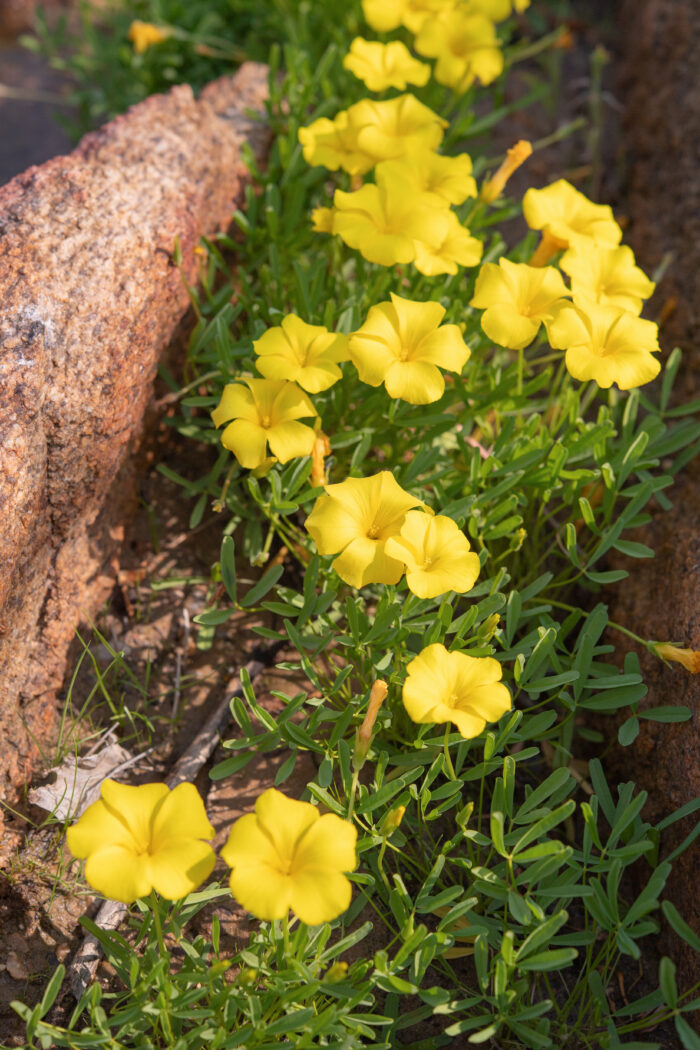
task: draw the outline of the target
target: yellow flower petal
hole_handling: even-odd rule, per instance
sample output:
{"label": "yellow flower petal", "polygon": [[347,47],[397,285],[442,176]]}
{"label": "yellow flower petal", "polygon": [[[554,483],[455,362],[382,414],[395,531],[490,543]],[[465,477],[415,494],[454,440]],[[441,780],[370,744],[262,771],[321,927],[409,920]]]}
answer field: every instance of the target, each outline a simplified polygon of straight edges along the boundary
{"label": "yellow flower petal", "polygon": [[267,436],[268,432],[257,423],[250,422],[240,419],[231,423],[224,430],[221,436],[221,443],[234,454],[242,466],[248,469],[253,469],[260,466],[266,459]]}
{"label": "yellow flower petal", "polygon": [[315,431],[310,427],[296,421],[280,422],[273,426],[267,431],[269,448],[280,462],[284,463],[293,458],[310,455],[316,438]]}
{"label": "yellow flower petal", "polygon": [[362,8],[365,19],[372,28],[379,32],[387,32],[400,27],[404,0],[362,0]]}
{"label": "yellow flower petal", "polygon": [[444,381],[435,364],[460,371],[470,354],[458,329],[455,325],[439,326],[445,311],[441,304],[434,302],[418,302],[404,299],[391,292],[391,303],[381,303],[371,308],[366,321],[357,332],[350,335],[349,352],[362,380],[376,386],[383,380],[390,396],[403,398],[413,404],[426,404],[437,400],[444,390]]}
{"label": "yellow flower petal", "polygon": [[258,423],[258,412],[250,389],[242,384],[236,383],[226,385],[218,406],[211,414],[216,427],[235,418],[245,419],[251,422]]}
{"label": "yellow flower petal", "polygon": [[228,865],[235,868],[263,864],[273,867],[279,864],[279,855],[271,838],[259,823],[256,814],[246,814],[235,822],[231,829],[226,844],[220,849],[221,856]]}
{"label": "yellow flower petal", "polygon": [[118,845],[102,847],[89,855],[85,864],[85,878],[88,883],[105,897],[128,904],[149,894],[153,888],[148,872],[148,857],[147,853],[139,854]]}
{"label": "yellow flower petal", "polygon": [[570,306],[561,308],[548,325],[550,342],[553,347],[566,349],[566,366],[574,378],[584,381],[593,379],[600,387],[609,388],[614,382],[622,389],[630,389],[648,382],[658,374],[661,366],[653,354],[658,351],[658,328],[654,323],[642,319],[627,311],[582,300]]}
{"label": "yellow flower petal", "polygon": [[655,285],[635,263],[634,255],[631,248],[624,246],[612,248],[581,239],[564,254],[560,262],[561,269],[571,277],[573,297],[577,298],[586,297],[602,305],[615,306],[640,314],[644,300],[653,294]]}
{"label": "yellow flower petal", "polygon": [[159,810],[169,793],[167,785],[163,783],[153,783],[137,786],[125,785],[107,778],[101,785],[102,801],[111,814],[123,823],[128,828],[136,842],[146,848],[151,839],[154,821]]}
{"label": "yellow flower petal", "polygon": [[192,837],[186,838],[170,838],[166,845],[147,856],[146,874],[153,887],[160,895],[169,900],[177,900],[194,891],[209,875],[213,869],[216,857],[212,848],[204,842]]}
{"label": "yellow flower petal", "polygon": [[306,869],[295,874],[291,880],[290,907],[300,920],[310,925],[317,925],[328,922],[344,912],[350,905],[352,888],[349,880],[342,873],[324,869],[320,871]]}
{"label": "yellow flower petal", "polygon": [[319,817],[299,838],[295,853],[295,868],[311,868],[318,871],[329,868],[344,872],[354,870],[357,865],[356,848],[357,833],[353,825],[334,814],[327,813]]}
{"label": "yellow flower petal", "polygon": [[134,838],[127,825],[108,809],[102,799],[90,804],[75,824],[67,828],[66,833],[67,844],[73,856],[82,859],[90,853],[106,846],[117,845],[127,848],[134,848]]}
{"label": "yellow flower petal", "polygon": [[233,895],[242,906],[258,918],[269,921],[287,916],[291,905],[294,882],[287,875],[278,870],[263,864],[235,867],[230,875],[230,887]]}
{"label": "yellow flower petal", "polygon": [[184,835],[196,839],[214,839],[215,831],[207,817],[203,801],[194,785],[190,783],[182,783],[168,793],[156,811],[152,822],[151,837],[154,849],[164,847],[166,840],[179,839]]}
{"label": "yellow flower petal", "polygon": [[434,365],[420,361],[408,361],[402,362],[395,361],[388,369],[385,378],[386,390],[390,397],[403,399],[409,403],[419,405],[432,403],[440,399],[444,392],[445,383],[441,372]]}
{"label": "yellow flower petal", "polygon": [[357,588],[373,583],[397,584],[403,572],[403,564],[386,556],[384,542],[364,536],[358,536],[353,539],[333,562],[332,567],[341,578],[350,585]]}

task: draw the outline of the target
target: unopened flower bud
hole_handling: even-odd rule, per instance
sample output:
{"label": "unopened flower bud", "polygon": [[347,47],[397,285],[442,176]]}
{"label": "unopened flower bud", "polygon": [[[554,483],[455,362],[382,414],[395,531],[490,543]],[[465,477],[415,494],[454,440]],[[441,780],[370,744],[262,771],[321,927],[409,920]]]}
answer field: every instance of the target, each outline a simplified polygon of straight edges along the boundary
{"label": "unopened flower bud", "polygon": [[388,688],[385,682],[377,679],[373,684],[371,689],[368,708],[362,724],[357,732],[354,755],[354,764],[357,769],[361,768],[366,758],[371,742],[373,729],[381,706],[388,693]]}
{"label": "unopened flower bud", "polygon": [[347,973],[348,967],[348,963],[343,961],[337,961],[332,964],[323,976],[323,980],[327,982],[335,982],[344,979]]}
{"label": "unopened flower bud", "polygon": [[666,661],[671,661],[680,663],[692,674],[700,673],[700,651],[698,651],[677,647],[669,643],[656,643],[653,648],[657,656]]}
{"label": "unopened flower bud", "polygon": [[384,818],[380,827],[380,833],[383,837],[387,838],[393,834],[399,827],[406,811],[406,806],[400,805],[389,811]]}
{"label": "unopened flower bud", "polygon": [[128,38],[132,44],[135,54],[142,54],[150,47],[163,41],[170,35],[168,30],[162,29],[151,23],[144,22],[139,20],[134,20],[131,24],[128,34]]}
{"label": "unopened flower bud", "polygon": [[520,140],[507,151],[506,158],[494,175],[482,186],[480,197],[483,203],[491,203],[499,197],[512,174],[527,160],[532,153],[532,147],[530,142],[526,140]]}
{"label": "unopened flower bud", "polygon": [[325,462],[325,457],[330,455],[331,449],[330,443],[328,437],[320,430],[315,440],[312,452],[312,466],[311,483],[313,487],[319,487],[325,485],[326,481]]}

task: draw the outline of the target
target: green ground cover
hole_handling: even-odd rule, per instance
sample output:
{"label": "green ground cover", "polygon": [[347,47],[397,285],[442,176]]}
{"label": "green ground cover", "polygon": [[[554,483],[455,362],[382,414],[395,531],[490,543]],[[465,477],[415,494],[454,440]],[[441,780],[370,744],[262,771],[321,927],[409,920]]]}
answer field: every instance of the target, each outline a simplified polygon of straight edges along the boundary
{"label": "green ground cover", "polygon": [[[540,52],[545,74],[557,60],[537,4],[463,3],[454,18],[472,18],[479,54],[449,43],[452,24],[436,2],[341,4],[136,5],[116,9],[109,34],[93,25],[81,76],[98,57],[109,73],[83,106],[91,119],[185,75],[198,85],[246,54],[270,62],[271,155],[265,171],[256,169],[234,232],[208,241],[176,430],[211,450],[196,482],[168,473],[192,500],[192,528],[212,503],[221,511],[222,551],[214,572],[226,595],[196,618],[201,646],[241,608],[275,618],[249,629],[262,643],[292,646],[309,690],[277,697],[283,709],[276,717],[262,706],[249,679],[232,707],[236,728],[214,780],[239,772],[256,753],[289,749],[274,785],[282,794],[300,753],[312,753],[318,772],[302,796],[329,834],[301,892],[303,817],[289,844],[282,831],[310,810],[261,809],[225,847],[234,894],[261,921],[247,948],[222,959],[216,920],[210,938],[187,939],[187,920],[229,886],[173,892],[153,877],[158,896],[121,875],[109,882],[91,856],[107,841],[68,839],[95,888],[134,903],[138,950],[117,934],[98,934],[123,987],[109,994],[91,985],[64,1029],[44,1020],[61,982],[60,968],[38,1008],[17,1007],[27,1018],[28,1045],[197,1048],[438,1047],[465,1041],[501,1047],[657,1047],[637,1037],[671,1018],[684,1048],[700,1045],[683,1014],[698,1007],[697,989],[678,989],[671,959],[662,958],[648,995],[617,1010],[605,994],[624,959],[638,960],[665,923],[696,949],[700,942],[662,893],[679,849],[669,856],[662,831],[694,807],[651,825],[641,816],[646,796],[631,783],[610,787],[605,770],[609,749],[633,744],[643,720],[684,721],[691,713],[681,706],[643,707],[646,690],[635,653],[616,661],[619,632],[657,653],[659,645],[609,621],[604,588],[628,577],[609,557],[652,558],[636,533],[698,446],[697,405],[669,407],[679,352],[660,363],[655,325],[637,317],[651,285],[624,249],[612,213],[563,183],[525,195],[526,235],[507,244],[502,227],[524,210],[493,177],[505,157],[488,152],[489,132],[506,133],[514,105],[504,103],[503,83],[513,65]],[[358,34],[372,42],[402,41],[429,67],[425,84],[372,92],[342,64]],[[137,55],[127,38],[135,16],[166,34]],[[172,974],[163,931],[185,952],[182,966]],[[259,567],[260,579],[246,591],[238,580],[242,564]],[[282,868],[257,854],[260,833],[272,843]],[[507,8],[496,27],[477,8]],[[353,866],[339,844],[349,834],[357,855]],[[363,948],[372,926],[383,947]],[[541,82],[517,106],[541,97]]]}

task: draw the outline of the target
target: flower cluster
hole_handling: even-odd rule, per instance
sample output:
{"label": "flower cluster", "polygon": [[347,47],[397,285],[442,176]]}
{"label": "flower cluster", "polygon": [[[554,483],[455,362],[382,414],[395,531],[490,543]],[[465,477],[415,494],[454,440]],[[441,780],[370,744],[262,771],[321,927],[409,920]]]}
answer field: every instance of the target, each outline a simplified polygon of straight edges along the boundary
{"label": "flower cluster", "polygon": [[245,468],[263,470],[275,463],[312,454],[317,438],[317,429],[298,420],[313,417],[318,420],[317,411],[305,391],[316,394],[327,389],[343,376],[339,364],[351,358],[362,381],[374,387],[384,383],[390,396],[418,405],[437,401],[444,392],[444,379],[439,368],[460,373],[471,354],[457,325],[440,325],[446,309],[439,303],[409,301],[391,293],[391,301],[372,307],[364,324],[350,335],[330,333],[324,326],[310,325],[291,313],[253,343],[258,371],[266,378],[248,378],[226,385],[212,419],[217,427],[226,423],[220,439]]}
{"label": "flower cluster", "polygon": [[[201,798],[192,784],[182,784],[171,790],[163,782],[126,787],[107,778],[101,786],[101,795],[67,831],[68,846],[74,856],[85,860],[85,878],[91,886],[106,897],[129,904],[155,891],[169,901],[185,898],[212,872],[216,856],[208,842],[216,833],[207,818]],[[357,867],[355,826],[333,814],[322,814],[311,804],[288,798],[275,789],[268,789],[256,800],[255,813],[241,817],[234,825],[220,855],[232,869],[230,884],[235,898],[256,917],[263,919],[285,918],[291,909],[302,921],[312,925],[330,921],[348,909],[352,887],[345,874]]]}
{"label": "flower cluster", "polygon": [[433,598],[449,591],[464,593],[474,587],[480,568],[479,557],[470,550],[469,542],[452,519],[441,515],[434,516],[424,503],[401,488],[390,471],[382,471],[369,478],[349,478],[337,484],[327,485],[306,521],[306,527],[322,555],[337,555],[331,565],[341,578],[355,588],[372,583],[397,584],[405,571],[408,588],[420,598]]}
{"label": "flower cluster", "polygon": [[[516,264],[503,257],[498,264],[485,263],[478,276],[471,305],[484,311],[481,320],[483,330],[497,344],[521,351],[534,340],[543,324],[552,348],[566,350],[565,360],[569,373],[578,380],[593,380],[604,389],[615,383],[622,389],[634,388],[651,380],[659,373],[658,325],[639,317],[644,300],[652,294],[655,286],[636,264],[631,248],[619,244],[623,234],[609,206],[595,204],[567,182],[560,179],[543,190],[528,189],[523,200],[524,215],[531,228],[542,231],[542,240],[530,264]],[[562,252],[558,269],[544,264]],[[570,279],[570,287],[566,286],[562,272]]]}

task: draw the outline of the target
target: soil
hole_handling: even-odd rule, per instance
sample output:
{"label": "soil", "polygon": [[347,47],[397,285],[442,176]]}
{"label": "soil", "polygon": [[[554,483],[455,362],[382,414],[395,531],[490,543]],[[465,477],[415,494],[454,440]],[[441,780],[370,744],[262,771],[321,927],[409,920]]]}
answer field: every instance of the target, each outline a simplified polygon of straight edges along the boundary
{"label": "soil", "polygon": [[[144,757],[130,768],[131,783],[164,778],[258,642],[240,613],[216,630],[211,648],[201,648],[193,618],[208,603],[210,566],[219,556],[222,517],[209,509],[198,527],[189,529],[190,503],[153,466],[143,479],[140,509],[125,535],[114,591],[98,620],[76,640],[70,674],[65,685],[65,715],[59,739],[41,742],[47,771],[63,756],[90,748],[110,726],[118,726],[120,742],[133,754]],[[40,999],[46,980],[57,964],[72,957],[82,939],[79,916],[93,915],[99,905],[85,888],[63,845],[62,825],[30,803],[27,794],[7,816],[5,836],[0,847],[0,1038],[8,1048],[22,1044],[24,1027],[8,1004],[15,998],[32,1005]],[[513,192],[563,176],[624,211],[624,158],[619,149],[619,104],[613,90],[615,67],[611,61],[602,72],[600,139],[583,132],[534,157],[513,183]],[[566,57],[557,117],[544,105],[510,125],[514,138],[545,136],[562,116],[568,120],[590,109],[591,55],[601,36],[611,59],[618,45],[608,3],[578,1],[573,48]],[[223,843],[230,825],[272,781],[286,754],[259,755],[238,775],[211,784],[207,769],[227,755],[221,748],[203,771],[197,786],[207,797],[207,811],[217,830],[217,847]],[[155,439],[152,460],[195,478],[210,461],[211,449],[179,438],[164,420]],[[28,148],[18,138],[10,162],[0,169],[0,181],[66,147],[50,144],[36,110]],[[652,944],[643,964],[624,967],[611,994],[618,1004],[655,988],[658,958]],[[222,921],[223,944],[232,950],[246,941],[249,929],[246,918],[233,901],[215,904],[198,919],[205,930],[214,910]],[[294,673],[270,667],[255,682],[256,695],[263,706],[279,707],[273,689],[292,694],[309,684]],[[313,773],[313,767],[300,761],[285,788],[301,790]],[[671,1027],[653,1035],[668,1050],[680,1045]],[[100,675],[113,704],[98,701]],[[97,977],[108,983],[110,969],[103,963]],[[40,142],[43,155],[30,153]]]}

